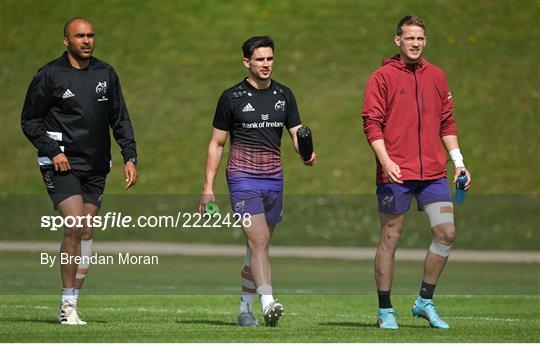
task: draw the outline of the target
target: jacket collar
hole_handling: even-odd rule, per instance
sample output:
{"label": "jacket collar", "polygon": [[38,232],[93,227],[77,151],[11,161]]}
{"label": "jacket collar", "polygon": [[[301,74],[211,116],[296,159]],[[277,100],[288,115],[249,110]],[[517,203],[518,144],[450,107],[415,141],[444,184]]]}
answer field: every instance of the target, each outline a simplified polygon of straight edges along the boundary
{"label": "jacket collar", "polygon": [[91,70],[95,61],[95,59],[92,55],[90,58],[89,64],[87,68],[81,69],[75,68],[77,67],[72,66],[69,60],[67,55],[67,51],[64,51],[61,57],[62,60],[65,66],[68,67],[79,70]]}
{"label": "jacket collar", "polygon": [[263,92],[272,89],[272,87],[274,86],[274,82],[271,78],[270,86],[264,89],[258,89],[256,88],[248,82],[248,81],[246,77],[243,81],[243,85],[250,90],[256,92]]}
{"label": "jacket collar", "polygon": [[414,64],[407,64],[400,59],[400,55],[398,54],[390,58],[385,59],[382,64],[383,66],[389,64],[397,68],[404,70],[412,71],[416,70],[417,71],[425,69],[429,64],[429,63],[426,59],[422,58],[421,59],[418,63]]}

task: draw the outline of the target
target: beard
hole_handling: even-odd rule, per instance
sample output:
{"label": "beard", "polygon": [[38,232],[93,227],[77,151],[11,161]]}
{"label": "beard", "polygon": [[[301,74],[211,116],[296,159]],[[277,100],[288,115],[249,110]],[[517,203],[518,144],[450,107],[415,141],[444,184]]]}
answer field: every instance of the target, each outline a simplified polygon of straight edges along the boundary
{"label": "beard", "polygon": [[73,46],[69,45],[67,48],[67,49],[72,56],[77,60],[82,61],[86,61],[90,59],[92,55],[93,51],[93,48],[89,55],[82,55],[81,52],[74,48]]}

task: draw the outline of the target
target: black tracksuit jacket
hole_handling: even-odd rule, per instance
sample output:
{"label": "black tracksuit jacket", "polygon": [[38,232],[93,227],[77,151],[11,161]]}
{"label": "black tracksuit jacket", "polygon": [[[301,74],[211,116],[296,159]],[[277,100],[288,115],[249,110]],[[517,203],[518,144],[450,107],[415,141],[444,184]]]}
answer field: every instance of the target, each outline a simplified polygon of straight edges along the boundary
{"label": "black tracksuit jacket", "polygon": [[137,156],[133,129],[122,93],[118,76],[109,64],[92,57],[87,69],[77,69],[70,65],[66,52],[62,56],[48,63],[37,72],[28,89],[21,117],[21,125],[25,135],[37,149],[40,165],[52,164],[52,157],[64,151],[73,170],[100,174],[109,173],[111,165],[110,139],[109,126],[121,149],[124,162]]}

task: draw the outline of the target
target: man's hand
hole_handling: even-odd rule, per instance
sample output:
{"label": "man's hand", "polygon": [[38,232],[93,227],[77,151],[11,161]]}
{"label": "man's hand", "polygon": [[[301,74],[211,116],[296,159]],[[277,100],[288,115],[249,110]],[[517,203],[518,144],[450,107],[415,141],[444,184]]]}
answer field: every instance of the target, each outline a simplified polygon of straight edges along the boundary
{"label": "man's hand", "polygon": [[399,166],[390,159],[389,158],[386,162],[381,164],[382,166],[383,172],[385,177],[389,179],[391,183],[394,183],[403,184],[403,181],[401,181],[402,174],[401,173]]}
{"label": "man's hand", "polygon": [[455,184],[459,176],[461,171],[464,170],[467,178],[467,181],[465,185],[465,190],[468,190],[470,187],[471,182],[472,178],[471,175],[468,170],[464,167],[460,167],[455,169],[455,174],[453,179],[453,183]]}
{"label": "man's hand", "polygon": [[304,165],[309,166],[314,166],[317,162],[317,156],[315,152],[313,152],[310,159],[306,161],[301,158],[302,162],[303,160]]}
{"label": "man's hand", "polygon": [[210,202],[216,202],[216,199],[214,194],[213,191],[203,191],[203,193],[201,196],[199,206],[199,212],[202,216],[205,212],[205,205]]}
{"label": "man's hand", "polygon": [[125,182],[126,184],[125,188],[126,190],[136,184],[138,174],[137,171],[136,165],[131,161],[127,161],[125,164],[124,169]]}
{"label": "man's hand", "polygon": [[53,157],[53,162],[55,171],[61,172],[65,172],[70,170],[71,169],[69,161],[64,153],[60,153]]}

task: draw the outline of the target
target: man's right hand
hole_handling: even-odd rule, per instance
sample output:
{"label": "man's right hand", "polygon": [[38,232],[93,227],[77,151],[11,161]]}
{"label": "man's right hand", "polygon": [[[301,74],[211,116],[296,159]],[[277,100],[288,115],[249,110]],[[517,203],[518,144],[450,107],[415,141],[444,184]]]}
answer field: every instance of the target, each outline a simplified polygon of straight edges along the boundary
{"label": "man's right hand", "polygon": [[301,158],[302,162],[303,160],[304,165],[312,167],[317,163],[317,156],[315,152],[312,152],[311,158],[309,160],[305,161]]}
{"label": "man's right hand", "polygon": [[387,159],[389,160],[382,164],[382,167],[384,175],[391,183],[394,183],[403,184],[403,181],[401,181],[402,174],[401,173],[399,166],[390,159]]}
{"label": "man's right hand", "polygon": [[199,206],[199,212],[202,216],[205,212],[205,205],[210,202],[216,202],[216,199],[213,192],[203,192],[203,195],[202,193],[200,201]]}
{"label": "man's right hand", "polygon": [[69,171],[71,168],[69,162],[69,161],[64,153],[60,153],[53,157],[53,162],[55,171],[62,172]]}

